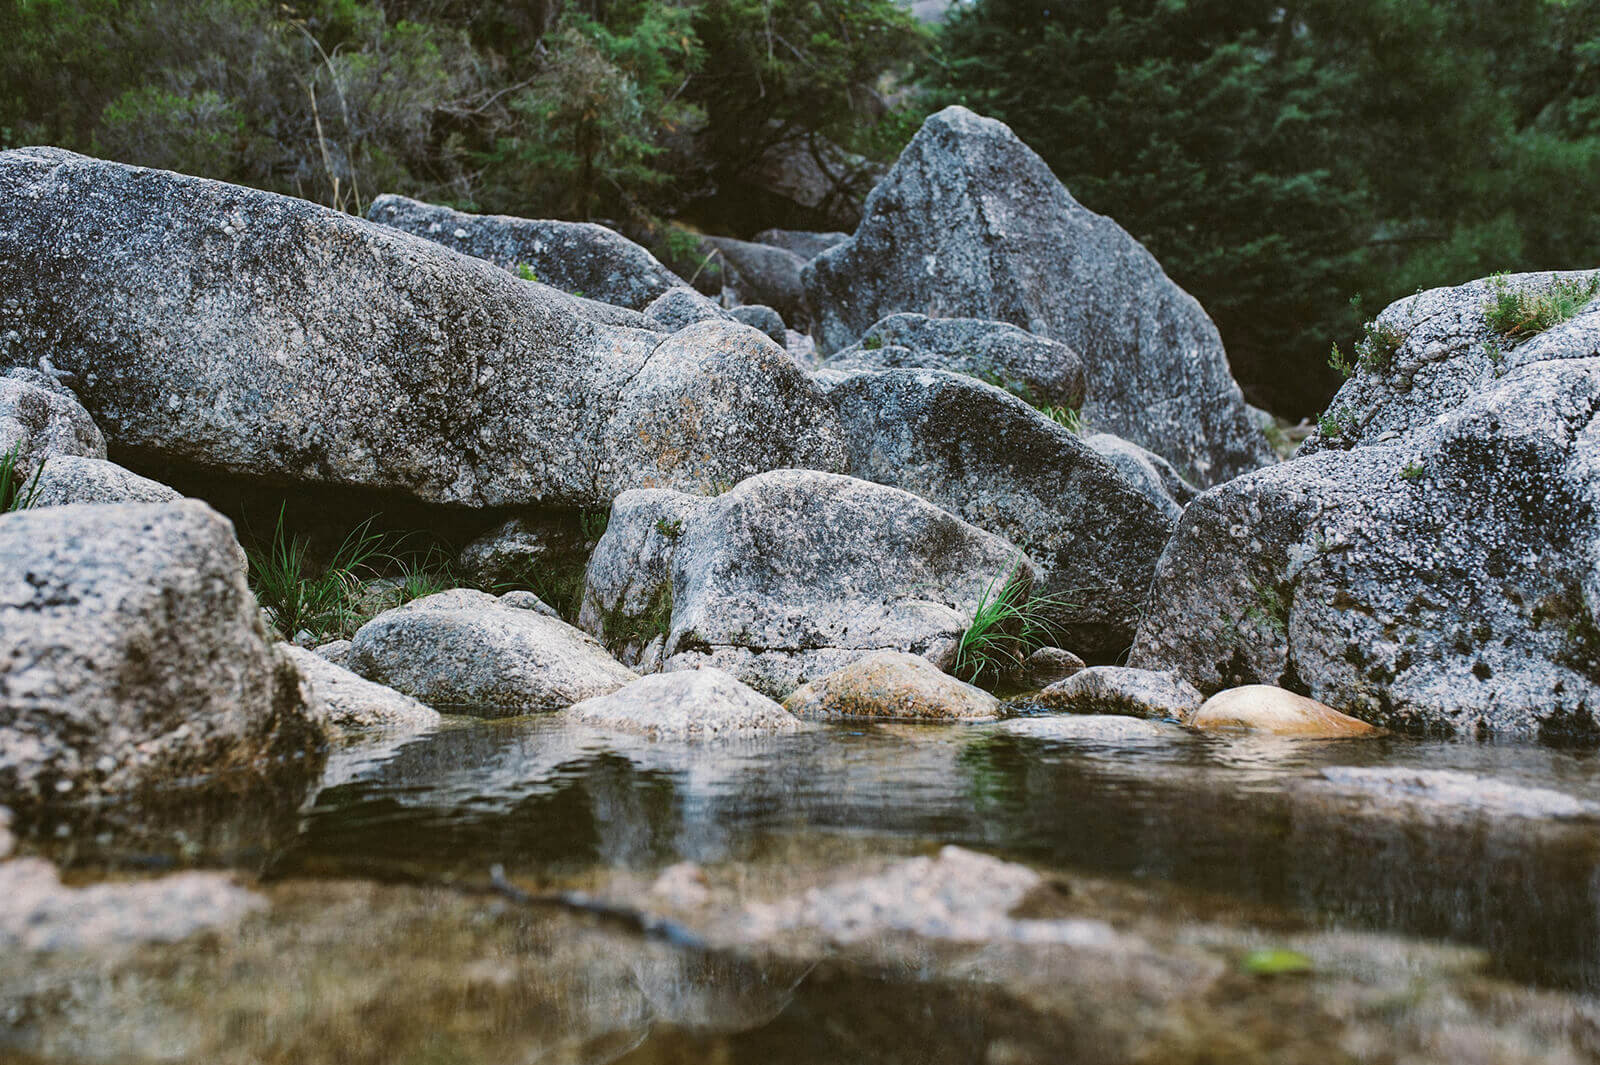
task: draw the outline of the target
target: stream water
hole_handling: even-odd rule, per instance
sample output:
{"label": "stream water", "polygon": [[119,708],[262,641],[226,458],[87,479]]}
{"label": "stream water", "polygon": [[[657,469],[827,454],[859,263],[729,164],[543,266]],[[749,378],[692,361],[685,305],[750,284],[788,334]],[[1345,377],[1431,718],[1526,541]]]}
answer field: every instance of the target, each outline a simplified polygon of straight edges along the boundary
{"label": "stream water", "polygon": [[[1242,927],[1284,936],[1355,933],[1415,937],[1422,954],[1443,944],[1478,948],[1487,957],[1474,976],[1585,1008],[1600,985],[1600,819],[1477,804],[1487,785],[1551,790],[1600,805],[1600,762],[1593,754],[1531,746],[1396,739],[1310,743],[1183,735],[1135,742],[1047,741],[996,727],[833,726],[784,737],[713,746],[654,743],[524,720],[455,722],[435,734],[333,753],[319,788],[294,810],[194,809],[165,830],[142,833],[41,820],[22,826],[27,848],[62,862],[70,879],[89,880],[193,865],[235,867],[273,901],[250,946],[168,946],[130,962],[145,973],[142,995],[106,988],[45,1010],[34,991],[10,996],[10,1029],[0,1025],[0,1047],[50,1060],[141,1059],[151,1044],[278,1061],[321,1047],[327,1060],[925,1061],[1126,1060],[1117,1040],[1098,1042],[1030,1015],[1001,1037],[1025,997],[880,959],[779,965],[690,949],[580,911],[529,912],[512,919],[480,893],[494,867],[530,891],[578,888],[636,898],[663,869],[687,861],[760,895],[802,868],[824,883],[832,870],[959,846],[1019,863],[1073,885],[1085,911],[1119,926],[1160,919],[1179,941],[1195,928]],[[248,996],[311,967],[339,986],[293,1015],[333,1027],[288,1039]],[[1457,770],[1478,780],[1453,798],[1342,781],[1333,767]],[[520,1010],[502,1003],[474,1022],[473,991],[453,981],[489,954],[512,966]],[[229,964],[238,1016],[199,1009],[173,989],[213,978]],[[444,1001],[356,993],[376,973],[454,988]],[[471,928],[489,911],[501,915],[493,950]],[[642,1007],[597,970],[622,964]],[[93,1021],[83,1008],[119,1010],[117,1024]],[[1175,1052],[1137,1060],[1210,1060]],[[1376,1052],[1349,1060],[1403,1060]]]}

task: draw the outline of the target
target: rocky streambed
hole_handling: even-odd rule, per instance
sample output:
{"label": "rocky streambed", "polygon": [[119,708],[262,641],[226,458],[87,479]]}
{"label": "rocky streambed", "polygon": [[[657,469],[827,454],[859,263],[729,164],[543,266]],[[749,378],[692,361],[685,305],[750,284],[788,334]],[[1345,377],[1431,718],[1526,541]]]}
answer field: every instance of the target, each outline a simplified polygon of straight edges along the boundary
{"label": "rocky streambed", "polygon": [[0,154],[0,1058],[24,1061],[418,1062],[1567,1062],[1599,1059],[1600,619],[1595,501],[1600,319],[1594,273],[1494,278],[1402,299],[1369,324],[1342,389],[1299,454],[1277,463],[1207,316],[1129,233],[1079,204],[1006,126],[953,107],[932,117],[868,199],[858,231],[721,242],[741,285],[700,292],[625,237],[593,224],[480,216],[387,196],[363,219],[259,191],[37,147]]}

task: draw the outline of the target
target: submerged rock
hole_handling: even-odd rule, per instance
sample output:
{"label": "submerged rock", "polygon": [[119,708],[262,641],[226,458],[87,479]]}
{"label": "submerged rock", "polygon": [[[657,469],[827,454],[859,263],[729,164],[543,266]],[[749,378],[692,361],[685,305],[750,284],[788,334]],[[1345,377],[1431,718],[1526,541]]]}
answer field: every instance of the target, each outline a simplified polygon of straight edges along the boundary
{"label": "submerged rock", "polygon": [[464,254],[489,261],[514,274],[524,265],[535,274],[533,279],[562,291],[639,311],[664,291],[686,283],[641,246],[618,233],[594,223],[471,214],[387,193],[374,200],[366,213],[370,220],[438,243]]}
{"label": "submerged rock", "polygon": [[1029,654],[1021,664],[1016,686],[1026,690],[1041,689],[1066,679],[1086,668],[1086,663],[1077,655],[1065,650],[1053,647],[1040,647]]}
{"label": "submerged rock", "polygon": [[1122,937],[1105,921],[1089,919],[1028,920],[1010,917],[1011,910],[1046,883],[1042,876],[1028,867],[948,845],[933,858],[916,858],[899,862],[880,875],[838,882],[777,903],[748,906],[742,931],[752,938],[768,937],[796,927],[814,931],[835,943],[852,944],[896,933],[960,942],[1015,942],[1109,948],[1118,945]]}
{"label": "submerged rock", "polygon": [[854,344],[839,351],[821,365],[825,369],[925,368],[947,370],[972,376],[1016,394],[1030,404],[1080,408],[1085,398],[1085,373],[1080,355],[1067,345],[1032,333],[1005,322],[968,318],[931,318],[915,313],[895,313],[874,324]]}
{"label": "submerged rock", "polygon": [[73,398],[62,390],[54,390],[13,377],[0,376],[0,457],[15,453],[18,473],[31,477],[41,462],[59,456],[81,456],[104,460],[106,453],[105,440],[87,411]]}
{"label": "submerged rock", "polygon": [[1172,530],[1175,516],[1163,510],[1076,435],[1006,392],[959,374],[932,370],[890,370],[855,375],[832,387],[828,394],[840,414],[850,452],[850,470],[855,476],[910,491],[984,529],[1008,538],[1035,561],[1043,614],[1055,625],[1054,640],[1087,658],[1113,659],[1131,642],[1155,566]]}
{"label": "submerged rock", "polygon": [[202,931],[224,929],[238,925],[246,916],[266,908],[266,899],[234,883],[230,877],[219,873],[189,872],[129,883],[109,883],[80,888],[63,886],[52,863],[32,857],[0,862],[0,949],[30,952],[95,951],[141,943],[175,942]]}
{"label": "submerged rock", "polygon": [[1064,714],[1024,717],[1006,721],[999,727],[1007,734],[1036,739],[1110,743],[1123,743],[1181,739],[1185,735],[1182,729],[1164,722],[1111,714]]}
{"label": "submerged rock", "polygon": [[81,799],[163,785],[194,784],[231,770],[269,771],[268,760],[307,755],[322,742],[296,668],[271,645],[246,582],[231,524],[200,501],[167,504],[79,505],[27,510],[0,517],[0,795],[22,801]]}
{"label": "submerged rock", "polygon": [[1337,711],[1323,704],[1277,687],[1266,685],[1249,685],[1220,692],[1210,697],[1186,723],[1200,730],[1238,730],[1310,738],[1381,735],[1382,730]]}
{"label": "submerged rock", "polygon": [[[666,342],[659,331],[615,324],[619,315],[646,325],[644,318],[516,278],[490,264],[402,232],[299,200],[218,182],[97,160],[54,149],[0,151],[0,363],[44,357],[75,375],[78,394],[126,465],[178,464],[210,474],[376,490],[430,503],[476,507],[603,505],[624,489],[650,483],[701,490],[764,469],[817,464],[836,451],[817,390],[797,372],[769,378],[743,364],[752,356],[744,328],[731,325]],[[650,446],[630,434],[670,412],[684,422]],[[725,435],[737,440],[741,453],[726,460],[717,442]],[[653,457],[672,470],[639,467]]]}
{"label": "submerged rock", "polygon": [[1320,774],[1329,786],[1343,792],[1354,792],[1392,803],[1451,809],[1469,809],[1496,816],[1509,816],[1535,819],[1600,818],[1600,804],[1550,789],[1518,785],[1474,774],[1455,771],[1405,768],[1339,766],[1322,769]]}
{"label": "submerged rock", "polygon": [[858,660],[796,690],[784,702],[785,708],[799,718],[820,720],[989,721],[1000,717],[1000,705],[995,696],[946,674],[924,658],[900,652],[882,651]]}
{"label": "submerged rock", "polygon": [[48,460],[39,476],[37,493],[30,505],[34,507],[58,506],[79,503],[152,503],[173,502],[183,498],[179,492],[154,480],[140,476],[104,459],[81,456],[58,456]]}
{"label": "submerged rock", "polygon": [[360,628],[352,639],[348,667],[366,679],[391,687],[432,707],[491,715],[510,715],[562,709],[587,698],[607,694],[636,679],[636,675],[615,661],[596,640],[559,620],[505,603],[490,594],[466,589],[456,589],[421,598],[377,616]]}
{"label": "submerged rock", "polygon": [[1185,722],[1201,707],[1203,700],[1200,692],[1171,672],[1109,666],[1089,667],[1045,689],[1032,698],[1033,703],[1046,709],[1081,714],[1127,715],[1142,718],[1165,718]]}
{"label": "submerged rock", "polygon": [[367,680],[315,651],[285,644],[284,650],[310,684],[313,696],[321,708],[328,726],[341,730],[386,730],[419,731],[438,726],[441,720],[438,712],[416,700],[393,689]]}
{"label": "submerged rock", "polygon": [[1216,484],[1273,460],[1263,436],[1250,419],[1214,326],[1197,302],[1169,279],[1149,252],[1117,224],[1080,206],[1038,157],[1003,124],[953,106],[931,116],[866,202],[862,223],[851,239],[808,262],[803,274],[821,351],[838,352],[889,313],[1004,320],[1081,352],[1088,383],[1084,413],[1091,424],[1157,451],[1201,484]]}
{"label": "submerged rock", "polygon": [[713,739],[718,737],[794,731],[802,724],[783,707],[719,669],[708,667],[643,677],[609,695],[587,699],[569,708],[562,717],[579,723],[661,739]]}
{"label": "submerged rock", "polygon": [[1593,411],[1600,408],[1600,308],[1591,309],[1511,349],[1487,327],[1483,313],[1491,288],[1477,283],[1402,299],[1379,316],[1376,332],[1397,343],[1345,384],[1329,409],[1339,434],[1314,437],[1297,459],[1214,488],[1190,504],[1161,560],[1130,663],[1172,668],[1207,693],[1243,684],[1276,683],[1373,723],[1399,729],[1600,741],[1600,572],[1593,563],[1600,541],[1600,438]]}
{"label": "submerged rock", "polygon": [[1032,579],[1033,565],[1016,547],[904,491],[819,471],[784,470],[749,478],[728,493],[711,499],[664,492],[630,491],[616,500],[607,530],[590,561],[581,624],[632,662],[655,637],[663,637],[666,670],[714,664],[768,695],[782,698],[806,682],[880,650],[898,650],[939,660],[951,656],[983,593],[1015,568],[1024,582]]}

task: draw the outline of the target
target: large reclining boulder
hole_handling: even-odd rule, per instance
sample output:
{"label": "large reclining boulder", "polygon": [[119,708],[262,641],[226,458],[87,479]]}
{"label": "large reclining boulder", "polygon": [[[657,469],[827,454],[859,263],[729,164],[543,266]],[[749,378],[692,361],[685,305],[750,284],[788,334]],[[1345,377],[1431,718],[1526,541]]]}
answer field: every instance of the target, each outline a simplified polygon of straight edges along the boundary
{"label": "large reclining boulder", "polygon": [[[0,365],[42,357],[69,374],[120,463],[129,467],[187,465],[208,473],[392,491],[424,502],[485,507],[547,503],[568,506],[602,505],[623,489],[646,484],[705,490],[765,469],[793,466],[839,467],[840,448],[825,397],[781,351],[753,330],[721,321],[672,335],[611,324],[588,303],[415,237],[303,201],[213,181],[99,161],[52,148],[0,152]],[[668,409],[695,421],[664,425]]]}
{"label": "large reclining boulder", "polygon": [[[1336,396],[1320,431],[1294,460],[1208,491],[1189,505],[1161,561],[1130,664],[1173,669],[1207,693],[1246,683],[1279,684],[1374,724],[1410,730],[1600,741],[1600,421],[1600,306],[1515,346],[1484,321],[1493,286],[1479,282],[1402,299],[1380,315],[1363,369]],[[1545,277],[1507,281],[1513,288],[1549,284]]]}
{"label": "large reclining boulder", "polygon": [[929,657],[946,666],[985,591],[996,592],[1012,571],[1024,582],[1032,579],[1033,565],[1015,546],[901,490],[826,473],[785,469],[751,478],[722,496],[709,498],[659,491],[633,491],[618,497],[606,532],[590,560],[580,624],[605,642],[627,664],[663,662],[667,670],[713,664],[775,698],[874,651],[897,650]]}
{"label": "large reclining boulder", "polygon": [[1215,327],[1196,301],[1170,280],[1150,253],[1116,223],[1079,205],[1040,159],[1004,125],[952,106],[931,116],[866,203],[863,220],[851,239],[810,261],[802,271],[820,350],[828,355],[853,343],[873,323],[894,312],[1001,320],[1064,343],[1082,355],[1088,379],[1087,419],[1092,425],[1159,452],[1199,483],[1215,484],[1272,461],[1271,451],[1248,416]]}
{"label": "large reclining boulder", "polygon": [[593,223],[470,214],[388,193],[373,200],[366,216],[372,221],[397,228],[517,273],[526,266],[538,281],[570,293],[639,311],[667,289],[687,284],[643,247],[604,226]]}

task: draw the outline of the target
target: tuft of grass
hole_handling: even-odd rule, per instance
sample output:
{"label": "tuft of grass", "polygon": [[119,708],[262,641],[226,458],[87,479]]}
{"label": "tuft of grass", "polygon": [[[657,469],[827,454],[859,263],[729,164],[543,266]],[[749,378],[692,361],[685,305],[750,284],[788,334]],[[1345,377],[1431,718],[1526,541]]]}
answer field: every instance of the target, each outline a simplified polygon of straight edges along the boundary
{"label": "tuft of grass", "polygon": [[539,278],[535,270],[528,263],[517,263],[516,273],[519,278],[526,281],[538,282]]}
{"label": "tuft of grass", "polygon": [[1426,471],[1424,466],[1420,463],[1413,460],[1407,463],[1401,470],[1401,477],[1406,480],[1411,481],[1415,481],[1419,480],[1424,476]]}
{"label": "tuft of grass", "polygon": [[626,615],[619,609],[608,612],[602,619],[601,629],[604,643],[615,654],[630,646],[646,646],[656,638],[669,636],[671,632],[673,607],[672,587],[670,582],[659,587],[643,611],[636,615]]}
{"label": "tuft of grass", "polygon": [[1082,435],[1086,432],[1088,426],[1080,411],[1069,407],[1051,405],[1036,408],[1041,414],[1075,434]]}
{"label": "tuft of grass", "polygon": [[876,335],[870,335],[864,339],[861,346],[865,350],[877,350],[883,348],[884,344],[883,337]]}
{"label": "tuft of grass", "polygon": [[315,564],[305,537],[287,535],[282,507],[271,540],[247,549],[249,583],[261,605],[266,609],[274,629],[288,641],[305,631],[319,642],[353,635],[360,613],[355,607],[366,577],[376,576],[376,564],[387,558],[382,549],[383,537],[371,531],[371,518],[354,528],[324,565]]}
{"label": "tuft of grass", "polygon": [[10,513],[31,507],[38,495],[44,462],[35,469],[30,480],[26,470],[21,468],[21,445],[17,444],[0,456],[0,513]]}
{"label": "tuft of grass", "polygon": [[1047,618],[1046,611],[1070,607],[1069,603],[1053,597],[1031,595],[1031,581],[1023,574],[1019,558],[1002,577],[990,582],[981,595],[971,623],[961,637],[954,667],[956,676],[982,686],[994,686],[1029,654],[1059,635],[1058,627]]}
{"label": "tuft of grass", "polygon": [[1572,318],[1600,292],[1600,275],[1594,275],[1587,280],[1552,278],[1543,285],[1512,290],[1504,273],[1491,277],[1491,295],[1483,310],[1486,323],[1497,335],[1513,342],[1529,338]]}

